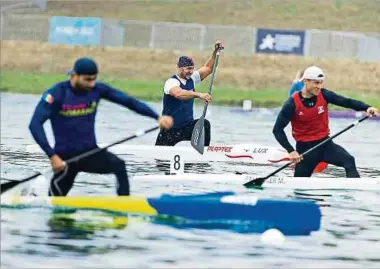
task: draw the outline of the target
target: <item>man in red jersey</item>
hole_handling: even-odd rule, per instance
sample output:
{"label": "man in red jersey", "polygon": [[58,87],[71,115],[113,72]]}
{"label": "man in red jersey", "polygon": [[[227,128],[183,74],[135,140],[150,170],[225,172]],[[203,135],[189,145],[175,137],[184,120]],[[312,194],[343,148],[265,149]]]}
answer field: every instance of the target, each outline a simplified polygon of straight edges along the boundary
{"label": "man in red jersey", "polygon": [[[310,177],[317,164],[321,161],[344,168],[346,172],[346,176],[353,178],[360,177],[355,164],[355,158],[351,155],[342,147],[336,144],[331,140],[309,153],[304,158],[301,154],[329,137],[330,131],[329,127],[328,106],[329,103],[339,106],[353,109],[357,111],[364,111],[371,116],[376,116],[378,113],[378,109],[360,101],[344,97],[322,87],[325,77],[322,70],[314,65],[306,69],[301,79],[305,85],[301,92],[297,92],[292,95],[283,106],[278,116],[273,129],[273,133],[277,141],[288,151],[290,160],[296,163],[294,177]],[[290,144],[284,131],[289,122],[291,123],[293,137],[296,141],[296,151]]]}

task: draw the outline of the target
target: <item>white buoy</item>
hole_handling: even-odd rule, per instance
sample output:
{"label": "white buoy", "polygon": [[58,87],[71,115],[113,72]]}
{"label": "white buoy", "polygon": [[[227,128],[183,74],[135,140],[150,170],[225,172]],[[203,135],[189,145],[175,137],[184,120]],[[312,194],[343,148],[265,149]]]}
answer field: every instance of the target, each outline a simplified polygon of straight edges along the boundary
{"label": "white buoy", "polygon": [[282,232],[276,229],[267,229],[261,236],[261,242],[267,245],[273,245],[278,246],[283,244],[285,240],[285,237]]}
{"label": "white buoy", "polygon": [[252,109],[252,101],[250,100],[244,100],[243,103],[243,109],[244,111],[248,111]]}

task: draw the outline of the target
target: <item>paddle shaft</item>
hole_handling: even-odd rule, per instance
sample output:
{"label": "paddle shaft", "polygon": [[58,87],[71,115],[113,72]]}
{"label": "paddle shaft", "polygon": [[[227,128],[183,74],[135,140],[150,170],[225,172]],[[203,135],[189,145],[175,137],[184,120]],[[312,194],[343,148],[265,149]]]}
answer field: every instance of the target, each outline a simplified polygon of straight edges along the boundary
{"label": "paddle shaft", "polygon": [[[203,112],[201,116],[198,120],[193,129],[192,135],[191,138],[191,144],[194,148],[197,151],[201,154],[203,154],[204,150],[204,121],[205,119],[208,106],[208,101],[204,106]],[[215,59],[214,60],[212,74],[211,79],[208,90],[208,94],[210,94],[211,93],[217,67],[219,58],[220,52],[221,51],[217,50]]]}
{"label": "paddle shaft", "polygon": [[[217,50],[215,60],[214,59],[212,74],[210,83],[208,89],[208,94],[211,94],[212,89],[215,76],[216,72],[216,69],[218,65],[218,63],[220,52],[221,51]],[[205,118],[207,110],[208,104],[207,102],[204,107],[203,112],[201,117],[204,118]]]}
{"label": "paddle shaft", "polygon": [[[305,152],[300,155],[304,156],[318,148],[324,144],[330,141],[345,132],[368,118],[370,116],[366,116],[356,121],[342,130],[332,136],[316,145]],[[248,186],[253,184],[258,183],[261,185],[263,184],[265,180],[281,171],[286,168],[294,162],[290,162],[277,169],[265,177],[261,178],[254,179],[244,184],[244,186]]]}
{"label": "paddle shaft", "polygon": [[[128,137],[114,142],[104,147],[100,148],[96,148],[89,151],[76,156],[67,160],[66,163],[67,164],[79,161],[79,160],[107,149],[115,145],[128,141],[145,134],[156,130],[160,127],[159,126],[155,126],[155,127],[149,129],[136,132],[134,135]],[[3,193],[11,188],[15,187],[17,185],[31,180],[41,175],[43,175],[39,172],[22,180],[8,180],[9,182],[1,184],[1,193]]]}
{"label": "paddle shaft", "polygon": [[[130,140],[140,136],[142,135],[153,131],[159,129],[159,126],[157,126],[144,131],[142,131],[136,132],[135,135],[122,139],[112,143],[105,147],[101,148],[96,148],[87,152],[81,154],[66,161],[66,164],[77,161],[84,158],[101,151],[109,148],[113,146]],[[39,172],[35,174],[23,179],[19,180],[10,179],[2,178],[2,180],[7,180],[8,182],[0,185],[1,191],[0,193],[3,193],[8,190],[16,186],[21,183],[26,182],[35,178],[43,174]],[[171,115],[173,115],[179,112],[183,107],[182,105]],[[50,169],[46,171],[46,172],[51,170]]]}
{"label": "paddle shaft", "polygon": [[102,148],[96,148],[87,152],[81,154],[66,161],[66,163],[76,162],[77,161],[84,158],[99,152],[107,149],[115,145],[123,143],[135,138],[143,135],[150,132],[157,130],[159,127],[160,126],[156,126],[149,129],[140,131],[129,137],[119,140],[108,145]]}
{"label": "paddle shaft", "polygon": [[[159,128],[160,127],[154,127],[152,128],[144,131],[140,131],[138,132],[134,135],[121,140],[119,140],[105,147],[101,148],[96,148],[88,152],[86,152],[73,158],[66,161],[66,163],[70,163],[91,155],[97,152],[104,150],[117,144],[119,144],[127,141],[144,134],[147,133],[151,132]],[[35,174],[21,180],[1,178],[2,180],[6,180],[10,182],[22,183],[23,182],[28,181],[32,179],[37,177],[43,173],[39,172]],[[173,115],[179,112],[182,108],[181,106],[178,110],[173,113]],[[2,188],[4,184],[1,184]],[[52,170],[50,169],[45,172]]]}

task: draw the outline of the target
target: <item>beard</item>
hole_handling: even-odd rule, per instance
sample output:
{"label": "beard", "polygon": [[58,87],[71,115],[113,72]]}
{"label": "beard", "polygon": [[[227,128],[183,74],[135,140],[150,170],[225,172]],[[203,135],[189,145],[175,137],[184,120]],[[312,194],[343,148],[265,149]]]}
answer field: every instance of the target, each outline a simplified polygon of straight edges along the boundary
{"label": "beard", "polygon": [[79,82],[76,82],[75,84],[75,88],[79,90],[86,91],[88,91],[92,89],[92,88],[86,85]]}

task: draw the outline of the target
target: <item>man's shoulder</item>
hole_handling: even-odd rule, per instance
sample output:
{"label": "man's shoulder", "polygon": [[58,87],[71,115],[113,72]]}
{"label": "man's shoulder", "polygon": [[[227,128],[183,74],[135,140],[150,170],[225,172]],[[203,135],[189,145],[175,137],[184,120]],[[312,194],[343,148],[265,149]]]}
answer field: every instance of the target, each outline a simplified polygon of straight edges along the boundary
{"label": "man's shoulder", "polygon": [[285,104],[294,103],[294,99],[299,97],[300,95],[300,91],[296,91],[294,92],[289,96],[288,97],[284,104],[285,106]]}
{"label": "man's shoulder", "polygon": [[165,82],[177,81],[180,82],[180,79],[176,76],[178,75],[172,75],[171,77],[167,78]]}
{"label": "man's shoulder", "polygon": [[321,92],[325,94],[326,93],[334,93],[334,91],[326,88],[322,88],[321,91]]}
{"label": "man's shoulder", "polygon": [[325,98],[327,97],[328,98],[332,95],[336,95],[334,94],[336,93],[331,90],[324,88],[322,88],[321,91],[322,96]]}
{"label": "man's shoulder", "polygon": [[294,97],[295,96],[298,94],[299,94],[299,92],[295,92],[292,96],[288,97],[288,99],[283,103],[282,110],[293,110],[295,108],[295,104]]}
{"label": "man's shoulder", "polygon": [[201,78],[200,73],[198,70],[194,72],[191,76],[191,80],[192,80],[194,84],[197,84],[201,82]]}
{"label": "man's shoulder", "polygon": [[70,82],[67,80],[65,81],[58,82],[52,85],[51,87],[44,90],[42,95],[43,97],[43,99],[54,97],[55,100],[61,99],[61,98],[66,90],[70,87]]}
{"label": "man's shoulder", "polygon": [[100,91],[106,90],[110,90],[114,88],[108,84],[104,82],[97,81],[95,84],[94,88],[92,89]]}
{"label": "man's shoulder", "polygon": [[45,91],[48,91],[52,93],[54,92],[58,92],[66,89],[69,87],[69,81],[67,80],[63,81],[61,81],[54,84],[49,88]]}
{"label": "man's shoulder", "polygon": [[177,87],[180,86],[180,81],[175,75],[171,77],[166,80],[164,86],[164,92],[165,94],[169,94],[169,92],[173,87]]}
{"label": "man's shoulder", "polygon": [[40,99],[48,104],[52,105],[53,103],[56,104],[60,102],[64,93],[64,91],[66,91],[69,85],[69,82],[67,81],[62,81],[54,84],[49,88],[44,90]]}

